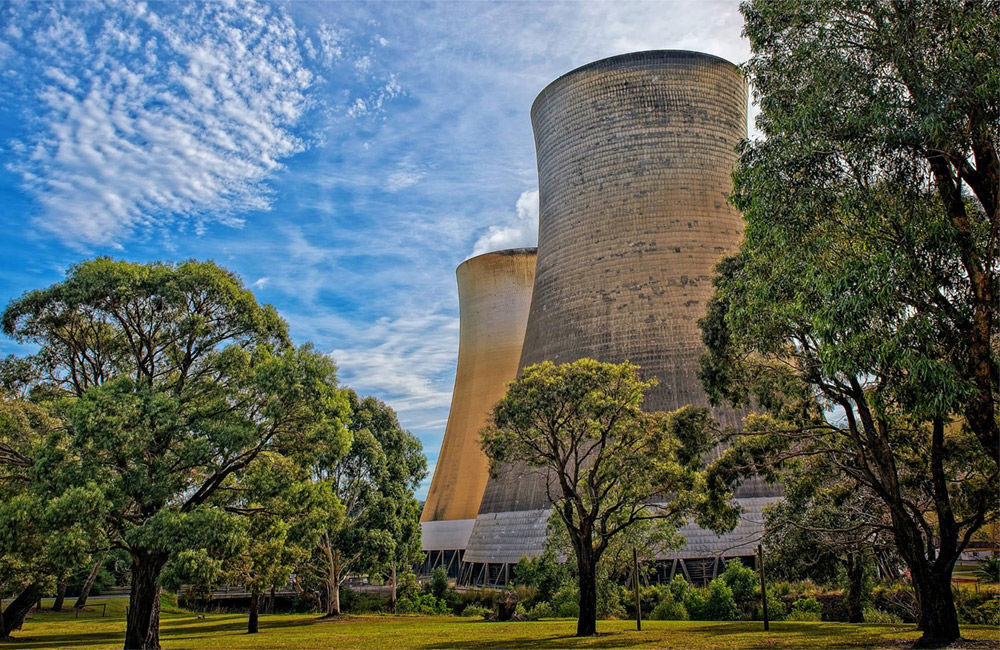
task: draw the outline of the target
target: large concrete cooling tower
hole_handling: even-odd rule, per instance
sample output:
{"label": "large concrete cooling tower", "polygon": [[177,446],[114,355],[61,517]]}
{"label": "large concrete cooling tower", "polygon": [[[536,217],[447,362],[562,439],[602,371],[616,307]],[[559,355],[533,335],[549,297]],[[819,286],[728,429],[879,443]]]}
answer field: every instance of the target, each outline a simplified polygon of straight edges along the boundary
{"label": "large concrete cooling tower", "polygon": [[[565,362],[587,357],[607,362],[632,361],[660,381],[644,402],[648,410],[672,410],[686,404],[707,405],[707,398],[697,378],[698,358],[703,351],[698,323],[714,290],[710,281],[714,265],[725,255],[736,251],[743,232],[740,214],[727,203],[738,142],[746,135],[747,88],[738,67],[718,57],[686,51],[650,51],[613,57],[583,66],[557,79],[540,93],[531,110],[539,174],[540,211],[537,271],[520,367],[542,361]],[[532,471],[510,466],[488,484],[466,553],[463,580],[473,582],[503,582],[504,565],[541,552],[548,509],[543,477]],[[723,425],[738,425],[740,416],[727,408],[714,412]],[[724,546],[734,540],[711,537]]]}
{"label": "large concrete cooling tower", "polygon": [[535,269],[536,248],[523,248],[486,253],[463,262],[456,270],[460,309],[460,338],[457,368],[451,408],[440,453],[421,517],[423,546],[427,554],[426,571],[443,564],[456,576],[462,552],[466,547],[488,478],[488,462],[479,445],[479,433],[495,404],[505,393],[507,384],[516,377],[528,314]]}

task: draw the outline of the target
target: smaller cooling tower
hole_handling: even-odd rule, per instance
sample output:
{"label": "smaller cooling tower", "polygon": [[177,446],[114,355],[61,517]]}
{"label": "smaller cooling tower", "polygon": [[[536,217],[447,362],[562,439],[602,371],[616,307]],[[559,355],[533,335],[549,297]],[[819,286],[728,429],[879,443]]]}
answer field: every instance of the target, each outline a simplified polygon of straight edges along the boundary
{"label": "smaller cooling tower", "polygon": [[427,569],[442,563],[457,572],[460,551],[465,548],[477,514],[488,478],[488,461],[479,444],[479,431],[485,425],[493,407],[505,393],[507,383],[515,379],[525,331],[535,272],[536,248],[521,248],[486,253],[463,262],[456,270],[460,310],[460,341],[455,383],[450,411],[442,445],[421,519],[423,547],[428,553]]}

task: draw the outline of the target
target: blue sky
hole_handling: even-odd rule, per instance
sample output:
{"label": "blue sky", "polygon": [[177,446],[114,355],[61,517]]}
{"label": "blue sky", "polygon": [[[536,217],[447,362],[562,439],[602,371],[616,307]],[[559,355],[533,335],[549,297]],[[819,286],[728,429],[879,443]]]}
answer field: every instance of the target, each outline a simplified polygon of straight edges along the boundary
{"label": "blue sky", "polygon": [[[133,261],[211,259],[239,274],[260,300],[277,306],[298,344],[311,341],[338,361],[342,383],[387,401],[422,442],[432,468],[436,460],[449,408],[458,345],[458,306],[453,269],[473,254],[506,247],[534,245],[537,227],[537,181],[528,109],[545,84],[577,66],[615,54],[646,49],[694,49],[742,63],[749,55],[736,2],[322,2],[258,3],[242,1],[213,3],[155,2],[0,2],[0,303],[62,279],[67,268],[81,259],[103,254]],[[12,340],[2,339],[0,354],[23,353]]]}

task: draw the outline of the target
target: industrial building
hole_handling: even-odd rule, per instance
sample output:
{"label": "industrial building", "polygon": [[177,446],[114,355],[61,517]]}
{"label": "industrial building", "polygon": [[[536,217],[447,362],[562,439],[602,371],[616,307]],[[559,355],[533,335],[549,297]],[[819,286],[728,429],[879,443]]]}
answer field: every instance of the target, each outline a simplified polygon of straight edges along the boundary
{"label": "industrial building", "polygon": [[[713,293],[711,279],[715,263],[738,249],[743,225],[739,213],[727,202],[738,142],[746,136],[747,90],[742,74],[732,63],[711,55],[685,51],[648,51],[612,57],[580,67],[555,80],[541,92],[531,109],[538,167],[540,205],[537,262],[518,369],[546,360],[561,363],[587,357],[606,362],[631,361],[660,383],[646,395],[645,408],[670,411],[688,404],[709,404],[697,377],[698,359],[703,349],[698,324]],[[511,564],[543,551],[549,509],[544,476],[533,469],[513,465],[504,467],[487,482],[462,557],[460,582],[476,584],[505,583]],[[663,555],[660,569],[666,578],[679,571],[695,582],[715,575],[723,558],[751,556],[761,531],[761,511],[779,492],[757,480],[741,486],[736,495],[745,517],[734,532],[720,537],[690,524],[682,530],[688,542],[684,550]],[[739,426],[743,414],[724,407],[712,409],[723,426]],[[437,471],[448,472],[443,453]],[[457,379],[453,411],[459,403]],[[438,492],[437,500],[454,498]]]}
{"label": "industrial building", "polygon": [[444,566],[453,577],[457,577],[461,561],[477,515],[488,477],[488,460],[479,445],[479,430],[485,425],[494,405],[505,393],[507,383],[516,378],[530,302],[535,270],[536,248],[522,248],[491,252],[466,260],[456,270],[460,312],[459,352],[451,407],[436,468],[421,515],[423,549],[427,553],[423,572],[428,573],[438,566]]}

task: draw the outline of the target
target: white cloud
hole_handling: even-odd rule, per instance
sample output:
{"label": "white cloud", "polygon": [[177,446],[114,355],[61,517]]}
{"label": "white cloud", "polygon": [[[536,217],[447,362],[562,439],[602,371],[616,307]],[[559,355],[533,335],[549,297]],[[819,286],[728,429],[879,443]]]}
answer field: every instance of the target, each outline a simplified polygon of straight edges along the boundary
{"label": "white cloud", "polygon": [[535,246],[537,242],[539,203],[539,194],[538,190],[522,192],[515,205],[515,216],[500,225],[493,225],[474,243],[472,257],[488,252],[503,249]]}
{"label": "white cloud", "polygon": [[48,24],[19,45],[39,55],[43,73],[36,86],[35,128],[22,143],[27,153],[10,164],[42,208],[36,223],[51,234],[82,246],[116,243],[140,228],[189,224],[197,232],[210,220],[238,226],[243,212],[270,208],[271,194],[266,182],[286,158],[305,148],[294,129],[309,106],[308,91],[315,77],[304,65],[300,39],[290,18],[281,11],[251,3],[193,5],[174,15],[160,16],[141,5],[122,3],[98,21],[89,5],[69,5],[36,18]]}
{"label": "white cloud", "polygon": [[262,277],[253,282],[253,287],[261,289],[267,286],[270,282],[270,277]]}

